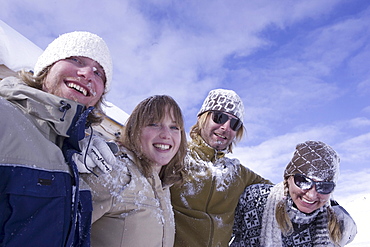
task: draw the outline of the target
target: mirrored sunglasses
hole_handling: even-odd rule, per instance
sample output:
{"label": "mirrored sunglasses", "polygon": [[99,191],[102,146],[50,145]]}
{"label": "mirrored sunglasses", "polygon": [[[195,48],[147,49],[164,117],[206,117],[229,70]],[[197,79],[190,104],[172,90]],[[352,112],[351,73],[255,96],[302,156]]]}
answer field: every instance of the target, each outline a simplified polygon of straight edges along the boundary
{"label": "mirrored sunglasses", "polygon": [[242,125],[242,123],[238,118],[232,117],[222,112],[214,111],[212,113],[212,120],[217,124],[223,124],[229,120],[230,118],[230,127],[233,131],[237,131]]}
{"label": "mirrored sunglasses", "polygon": [[310,190],[315,184],[316,191],[321,194],[329,194],[333,191],[335,187],[335,183],[333,182],[318,181],[314,181],[306,176],[305,176],[301,174],[295,174],[294,177],[294,182],[296,186],[303,190]]}

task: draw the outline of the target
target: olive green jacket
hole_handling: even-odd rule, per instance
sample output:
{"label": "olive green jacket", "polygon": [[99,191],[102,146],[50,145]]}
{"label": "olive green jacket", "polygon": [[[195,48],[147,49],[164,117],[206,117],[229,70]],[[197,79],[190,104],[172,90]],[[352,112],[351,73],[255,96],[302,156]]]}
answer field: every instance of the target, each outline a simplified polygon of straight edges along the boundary
{"label": "olive green jacket", "polygon": [[174,210],[176,227],[175,242],[175,246],[187,247],[228,246],[232,232],[232,227],[234,223],[234,212],[240,196],[244,191],[246,187],[252,184],[263,183],[271,183],[241,164],[238,159],[231,159],[226,157],[224,152],[217,151],[206,144],[201,137],[189,143],[189,148],[185,163],[187,174],[184,184],[171,186],[171,198]]}

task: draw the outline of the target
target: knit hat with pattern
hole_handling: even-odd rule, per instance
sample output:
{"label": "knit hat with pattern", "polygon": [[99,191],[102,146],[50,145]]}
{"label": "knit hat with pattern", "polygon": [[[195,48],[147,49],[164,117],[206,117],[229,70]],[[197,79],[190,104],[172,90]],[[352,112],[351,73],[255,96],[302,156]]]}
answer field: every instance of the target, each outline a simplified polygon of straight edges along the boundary
{"label": "knit hat with pattern", "polygon": [[202,107],[198,113],[198,117],[205,112],[210,111],[220,111],[228,113],[233,115],[239,118],[243,123],[244,115],[244,106],[242,101],[238,95],[232,90],[220,89],[215,89],[210,91],[208,95],[204,101]]}
{"label": "knit hat with pattern", "polygon": [[38,59],[34,68],[34,74],[37,76],[41,72],[48,66],[60,60],[73,56],[82,56],[87,57],[94,60],[100,64],[103,68],[105,73],[106,78],[105,91],[108,91],[109,89],[112,78],[112,61],[111,57],[110,52],[104,40],[97,35],[89,32],[81,31],[76,31],[61,35],[48,45],[48,46]]}
{"label": "knit hat with pattern", "polygon": [[286,178],[291,175],[298,173],[302,174],[311,178],[315,178],[324,181],[331,181],[336,182],[339,175],[339,167],[340,159],[337,153],[328,145],[322,142],[318,141],[307,141],[297,145],[292,159],[285,169],[284,176]]}

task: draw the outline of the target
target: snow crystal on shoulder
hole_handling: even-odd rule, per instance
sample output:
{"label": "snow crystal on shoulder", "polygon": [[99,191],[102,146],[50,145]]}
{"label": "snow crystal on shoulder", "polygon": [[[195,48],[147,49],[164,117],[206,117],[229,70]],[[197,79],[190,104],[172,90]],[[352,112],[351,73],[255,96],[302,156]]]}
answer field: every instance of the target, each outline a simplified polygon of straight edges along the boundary
{"label": "snow crystal on shoulder", "polygon": [[210,168],[212,170],[212,174],[215,178],[216,184],[216,190],[218,191],[222,191],[226,190],[229,186],[229,185],[240,170],[240,163],[238,159],[232,159],[225,157],[224,157],[217,160],[214,165],[211,165]]}
{"label": "snow crystal on shoulder", "polygon": [[192,166],[188,167],[188,172],[190,177],[189,182],[184,184],[185,189],[183,193],[189,196],[199,194],[202,190],[206,182],[211,180],[215,180],[215,189],[218,191],[225,191],[233,181],[240,171],[240,161],[237,159],[232,159],[225,157],[218,159],[215,163],[203,161],[195,160],[189,157],[189,163]]}

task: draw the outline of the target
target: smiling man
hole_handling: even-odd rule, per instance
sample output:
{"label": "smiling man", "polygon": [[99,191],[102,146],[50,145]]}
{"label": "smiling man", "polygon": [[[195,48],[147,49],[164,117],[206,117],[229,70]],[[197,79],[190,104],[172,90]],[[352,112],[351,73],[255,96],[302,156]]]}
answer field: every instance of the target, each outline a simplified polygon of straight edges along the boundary
{"label": "smiling man", "polygon": [[101,104],[110,84],[112,76],[112,63],[109,50],[104,41],[97,35],[87,32],[71,32],[60,36],[51,43],[39,57],[34,69],[34,73],[22,72],[19,77],[7,77],[0,82],[1,139],[0,164],[0,246],[90,246],[91,204],[91,192],[85,189],[80,181],[76,164],[72,161],[72,155],[80,151],[79,141],[85,137],[85,129],[87,125],[101,122]]}
{"label": "smiling man", "polygon": [[43,85],[43,91],[65,98],[71,99],[87,106],[94,106],[100,99],[104,91],[105,83],[106,79],[105,78],[104,69],[97,62],[90,58],[80,56],[82,57],[70,57],[59,61],[51,67]]}
{"label": "smiling man", "polygon": [[175,185],[171,187],[171,194],[175,215],[176,227],[175,246],[228,246],[231,237],[234,220],[234,212],[240,196],[248,185],[259,183],[272,183],[244,166],[236,159],[230,159],[224,155],[232,150],[233,145],[242,138],[244,131],[243,121],[244,113],[243,103],[238,95],[232,90],[217,89],[210,91],[199,112],[197,123],[191,128],[190,135],[192,139],[189,143],[189,149],[185,165],[188,173],[183,185]]}

